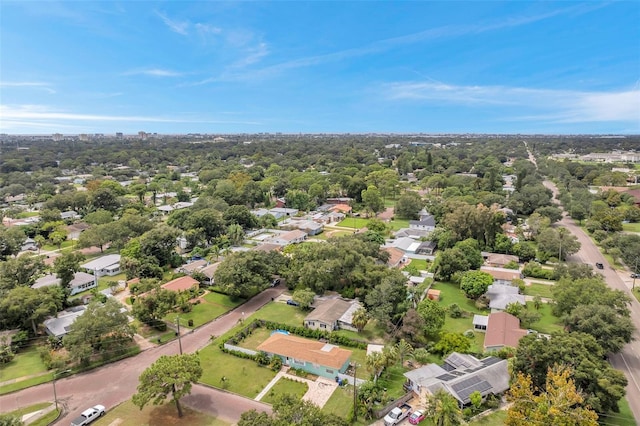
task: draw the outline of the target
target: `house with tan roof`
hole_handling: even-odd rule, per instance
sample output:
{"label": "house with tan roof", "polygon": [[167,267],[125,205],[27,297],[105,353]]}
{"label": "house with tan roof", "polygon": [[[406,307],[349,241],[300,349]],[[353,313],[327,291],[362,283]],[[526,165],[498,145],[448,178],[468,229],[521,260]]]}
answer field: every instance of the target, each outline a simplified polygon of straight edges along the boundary
{"label": "house with tan roof", "polygon": [[178,292],[187,291],[193,288],[198,289],[199,287],[199,283],[200,282],[189,276],[184,276],[179,278],[172,280],[162,285],[161,284],[161,288],[171,291]]}
{"label": "house with tan roof", "polygon": [[511,262],[519,263],[519,256],[497,253],[486,253],[485,261],[488,266],[493,267],[504,268],[504,266]]}
{"label": "house with tan roof", "polygon": [[520,321],[517,317],[505,312],[496,312],[490,314],[488,318],[484,343],[484,350],[489,351],[498,350],[506,346],[516,348],[520,339],[529,333],[525,330],[520,328]]}
{"label": "house with tan roof", "polygon": [[354,300],[346,300],[337,298],[321,301],[316,307],[304,320],[304,326],[313,329],[318,329],[328,331],[332,331],[340,329],[345,329],[357,332],[357,328],[352,323],[353,313],[362,307],[358,301]]}
{"label": "house with tan roof", "polygon": [[284,246],[291,244],[300,243],[307,239],[307,233],[303,231],[299,230],[291,230],[293,231],[286,232],[282,234],[275,236],[266,241],[272,243]]}
{"label": "house with tan roof", "polygon": [[259,345],[257,349],[266,353],[271,357],[276,356],[281,358],[283,365],[285,365],[327,378],[334,379],[338,373],[345,373],[348,368],[352,351],[344,349],[334,345],[279,332],[274,332],[269,338]]}
{"label": "house with tan roof", "polygon": [[201,260],[196,260],[189,263],[182,265],[179,269],[178,267],[178,272],[182,272],[190,275],[197,271],[201,270],[208,265],[208,261],[203,259],[199,259]]}
{"label": "house with tan roof", "polygon": [[524,276],[520,270],[516,270],[496,267],[486,266],[481,266],[480,270],[489,274],[493,277],[494,281],[498,281],[504,284],[510,284],[513,280],[518,279],[522,279]]}
{"label": "house with tan roof", "polygon": [[406,261],[405,252],[395,247],[383,247],[382,250],[386,251],[390,255],[386,265],[392,268],[396,268],[402,266]]}
{"label": "house with tan roof", "polygon": [[347,204],[335,204],[337,205],[333,205],[330,210],[335,211],[333,212],[349,213],[352,211],[352,207]]}

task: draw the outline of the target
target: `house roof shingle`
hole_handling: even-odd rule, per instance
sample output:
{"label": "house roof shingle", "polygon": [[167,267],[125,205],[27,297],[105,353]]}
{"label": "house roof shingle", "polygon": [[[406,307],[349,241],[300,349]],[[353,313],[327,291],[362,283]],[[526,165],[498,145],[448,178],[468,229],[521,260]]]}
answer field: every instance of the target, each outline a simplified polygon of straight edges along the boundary
{"label": "house roof shingle", "polygon": [[349,359],[353,351],[340,348],[336,346],[318,341],[306,339],[296,336],[276,332],[258,346],[257,350],[305,361],[319,365],[337,369],[342,368]]}
{"label": "house roof shingle", "polygon": [[189,276],[185,276],[173,280],[166,283],[161,286],[164,289],[176,292],[189,290],[191,288],[196,285],[200,282]]}
{"label": "house roof shingle", "polygon": [[331,299],[320,304],[309,314],[305,317],[305,321],[319,321],[333,324],[338,321],[347,310],[351,307],[352,303],[339,299]]}
{"label": "house roof shingle", "polygon": [[505,312],[496,312],[489,315],[484,343],[484,347],[505,346],[516,348],[520,339],[527,334],[526,330],[520,328],[520,321],[517,317]]}

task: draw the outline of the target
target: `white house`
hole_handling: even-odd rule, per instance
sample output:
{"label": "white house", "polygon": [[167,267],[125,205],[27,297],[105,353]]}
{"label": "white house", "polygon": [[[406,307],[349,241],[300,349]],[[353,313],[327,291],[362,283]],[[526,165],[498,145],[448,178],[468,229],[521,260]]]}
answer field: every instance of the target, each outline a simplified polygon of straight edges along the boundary
{"label": "white house", "polygon": [[[73,280],[69,283],[70,295],[74,295],[86,290],[97,287],[97,283],[93,275],[83,272],[75,272]],[[37,279],[31,287],[35,289],[49,286],[60,285],[60,279],[54,274],[48,274]]]}
{"label": "white house", "polygon": [[112,254],[110,255],[103,256],[81,265],[79,265],[83,268],[94,272],[95,275],[99,277],[105,275],[112,276],[117,275],[120,271],[120,260],[121,256],[118,254]]}
{"label": "white house", "polygon": [[51,318],[44,321],[44,325],[48,335],[58,338],[61,338],[70,331],[70,327],[76,319],[85,312],[86,306],[75,306],[64,311],[59,312],[56,318]]}

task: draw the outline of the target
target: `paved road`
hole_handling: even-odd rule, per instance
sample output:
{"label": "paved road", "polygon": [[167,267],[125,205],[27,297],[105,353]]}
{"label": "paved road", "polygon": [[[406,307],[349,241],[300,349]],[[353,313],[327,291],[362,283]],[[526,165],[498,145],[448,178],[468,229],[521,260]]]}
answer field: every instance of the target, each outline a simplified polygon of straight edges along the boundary
{"label": "paved road", "polygon": [[[130,399],[136,391],[139,374],[162,355],[173,355],[179,353],[179,344],[177,340],[168,344],[147,350],[134,357],[128,358],[85,373],[58,380],[56,384],[58,400],[65,408],[65,414],[55,424],[67,424],[86,408],[99,403],[105,405],[107,409]],[[185,404],[192,407],[232,423],[237,422],[242,412],[254,408],[259,411],[272,412],[269,405],[205,386],[195,385],[191,396],[184,398]],[[239,320],[252,314],[265,304],[277,297],[284,291],[284,287],[268,288],[247,302],[214,321],[197,329],[192,333],[182,336],[182,348],[185,353],[194,352],[206,346],[209,342],[212,335],[220,336],[237,324]],[[0,412],[6,412],[37,403],[53,400],[53,388],[51,382],[0,397]]]}
{"label": "paved road", "polygon": [[[610,362],[616,369],[623,371],[628,380],[627,393],[627,399],[637,423],[640,424],[640,304],[631,293],[631,286],[630,281],[625,279],[629,274],[616,272],[609,264],[593,241],[589,237],[571,218],[565,215],[558,225],[564,227],[576,236],[581,245],[580,251],[569,257],[569,261],[585,263],[593,265],[597,262],[604,264],[604,270],[596,270],[603,275],[610,288],[620,290],[628,294],[632,300],[630,307],[631,318],[636,327],[633,337],[633,341],[625,346],[621,352],[611,357]],[[552,182],[545,181],[545,186],[553,191],[555,196],[558,190]]]}

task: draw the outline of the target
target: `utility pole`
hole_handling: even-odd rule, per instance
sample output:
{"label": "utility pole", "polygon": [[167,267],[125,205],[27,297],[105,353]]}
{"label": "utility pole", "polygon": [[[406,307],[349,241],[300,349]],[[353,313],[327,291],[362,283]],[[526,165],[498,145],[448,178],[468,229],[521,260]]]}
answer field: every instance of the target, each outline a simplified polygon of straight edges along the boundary
{"label": "utility pole", "polygon": [[179,344],[179,350],[181,356],[183,353],[181,341],[180,327],[179,316],[179,314],[176,319],[177,323],[177,333]]}
{"label": "utility pole", "polygon": [[59,375],[67,373],[71,371],[72,370],[64,370],[66,371],[56,372],[54,370],[53,377],[53,383],[52,381],[53,387],[54,397],[55,409],[57,413],[58,408],[58,404],[56,388],[56,379]]}
{"label": "utility pole", "polygon": [[636,278],[640,272],[638,272],[638,262],[640,259],[640,257],[636,257],[635,266],[633,273],[632,293],[632,295],[635,290],[635,284]]}
{"label": "utility pole", "polygon": [[359,364],[355,363],[353,364],[354,370],[354,383],[353,381],[354,389],[353,412],[353,415],[354,421],[357,421],[357,369],[358,365]]}

